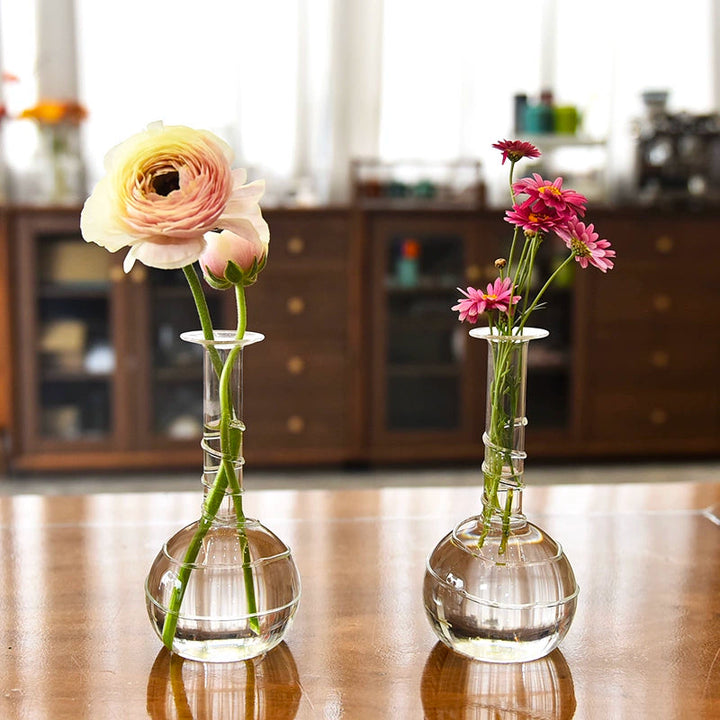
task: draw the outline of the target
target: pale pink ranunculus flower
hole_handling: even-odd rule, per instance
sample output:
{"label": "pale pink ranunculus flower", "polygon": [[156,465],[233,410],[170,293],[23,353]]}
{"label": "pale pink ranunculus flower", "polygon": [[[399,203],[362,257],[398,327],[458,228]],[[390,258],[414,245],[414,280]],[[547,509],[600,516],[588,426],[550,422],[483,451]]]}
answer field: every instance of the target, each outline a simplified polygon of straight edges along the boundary
{"label": "pale pink ranunculus flower", "polygon": [[123,265],[127,273],[138,259],[147,266],[165,269],[181,268],[197,260],[207,244],[203,235],[212,230],[228,230],[241,234],[256,232],[260,241],[268,241],[269,232],[257,204],[265,189],[261,181],[246,185],[246,171],[231,169],[233,153],[227,144],[212,133],[183,126],[165,126],[158,121],[114,148],[105,157],[106,174],[98,183],[85,203],[81,217],[81,229],[84,239],[114,252],[126,247],[130,248]]}

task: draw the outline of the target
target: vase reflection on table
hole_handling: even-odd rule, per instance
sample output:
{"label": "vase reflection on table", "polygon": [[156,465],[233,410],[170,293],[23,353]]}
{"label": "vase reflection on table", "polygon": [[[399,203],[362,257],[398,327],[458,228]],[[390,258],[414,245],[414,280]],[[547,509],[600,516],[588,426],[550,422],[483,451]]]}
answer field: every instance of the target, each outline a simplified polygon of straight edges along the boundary
{"label": "vase reflection on table", "polygon": [[577,705],[571,671],[561,652],[557,650],[543,658],[530,663],[520,663],[512,665],[491,665],[475,663],[451,651],[443,644],[437,643],[429,655],[424,668],[421,684],[421,697],[425,720],[518,720],[522,719],[569,720],[574,717]]}
{"label": "vase reflection on table", "polygon": [[302,693],[297,667],[291,651],[284,642],[260,659],[247,660],[242,663],[209,666],[190,661],[162,649],[157,656],[148,677],[146,703],[148,716],[154,720],[202,720],[209,718],[228,720],[252,718],[256,720],[291,720],[296,717]]}

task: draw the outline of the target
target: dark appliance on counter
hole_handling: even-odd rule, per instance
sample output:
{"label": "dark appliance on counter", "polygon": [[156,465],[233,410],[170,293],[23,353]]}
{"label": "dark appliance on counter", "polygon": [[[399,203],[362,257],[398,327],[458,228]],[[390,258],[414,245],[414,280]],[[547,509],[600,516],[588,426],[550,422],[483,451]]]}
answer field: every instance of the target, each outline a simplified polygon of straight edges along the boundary
{"label": "dark appliance on counter", "polygon": [[720,114],[710,114],[668,113],[665,109],[666,93],[644,93],[643,98],[646,104],[646,116],[638,126],[637,141],[637,180],[640,199],[647,203],[703,204],[720,202]]}

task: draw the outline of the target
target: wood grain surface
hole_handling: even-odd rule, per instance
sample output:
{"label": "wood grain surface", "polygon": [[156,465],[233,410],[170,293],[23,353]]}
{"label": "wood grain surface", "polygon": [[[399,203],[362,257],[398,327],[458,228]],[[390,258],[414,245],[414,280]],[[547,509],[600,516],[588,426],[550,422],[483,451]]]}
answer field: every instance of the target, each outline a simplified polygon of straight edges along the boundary
{"label": "wood grain surface", "polygon": [[530,487],[525,494],[526,514],[562,543],[573,564],[581,589],[576,619],[561,648],[543,660],[521,665],[492,665],[465,660],[437,642],[423,613],[421,590],[425,557],[442,535],[458,521],[479,510],[479,492],[473,488],[403,488],[367,490],[248,491],[246,505],[250,514],[260,519],[292,546],[303,580],[302,604],[284,643],[260,660],[223,665],[206,665],[171,657],[160,645],[145,614],[143,583],[145,574],[163,541],[198,514],[200,493],[98,494],[78,497],[22,495],[0,499],[0,718],[11,720],[218,718],[426,719],[671,719],[720,717],[720,528],[710,508],[720,504],[720,484],[675,484]]}

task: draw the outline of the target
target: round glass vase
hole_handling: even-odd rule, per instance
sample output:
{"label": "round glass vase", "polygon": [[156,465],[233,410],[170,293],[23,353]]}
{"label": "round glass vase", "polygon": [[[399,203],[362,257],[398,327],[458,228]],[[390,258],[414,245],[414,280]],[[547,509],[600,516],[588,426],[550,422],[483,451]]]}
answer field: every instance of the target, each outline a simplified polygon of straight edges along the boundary
{"label": "round glass vase", "polygon": [[300,596],[300,577],[288,546],[257,520],[245,516],[243,509],[243,477],[242,365],[243,347],[263,340],[262,334],[248,332],[238,341],[233,331],[216,331],[214,340],[205,340],[201,332],[183,333],[182,340],[202,345],[204,349],[203,448],[203,499],[199,519],[179,531],[164,544],[151,566],[145,585],[147,610],[154,629],[167,648],[185,658],[211,662],[223,662],[245,660],[262,655],[281,642],[297,609]]}
{"label": "round glass vase", "polygon": [[575,613],[578,588],[572,568],[560,545],[522,513],[522,498],[525,451],[525,401],[528,345],[531,340],[547,337],[548,331],[525,327],[521,335],[503,336],[483,328],[470,331],[470,335],[488,341],[487,399],[484,444],[482,513],[459,522],[437,545],[427,559],[423,593],[425,609],[432,628],[443,643],[464,656],[488,662],[525,662],[543,657],[556,648],[567,632]]}

